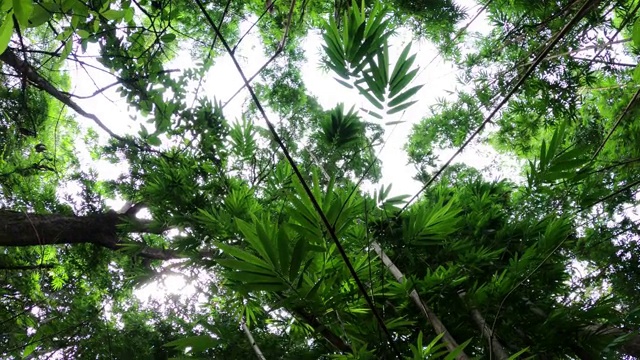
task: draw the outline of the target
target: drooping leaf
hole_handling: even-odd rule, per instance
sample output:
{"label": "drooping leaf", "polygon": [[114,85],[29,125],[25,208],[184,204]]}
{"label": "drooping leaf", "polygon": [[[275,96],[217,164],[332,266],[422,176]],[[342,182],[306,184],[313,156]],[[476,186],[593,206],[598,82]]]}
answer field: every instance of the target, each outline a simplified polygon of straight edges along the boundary
{"label": "drooping leaf", "polygon": [[219,344],[219,340],[207,335],[199,335],[197,336],[193,336],[177,339],[163,345],[166,347],[171,347],[183,351],[189,348],[195,352],[201,352],[207,349],[215,347]]}
{"label": "drooping leaf", "polygon": [[173,42],[176,38],[176,35],[173,33],[166,33],[160,37],[160,40],[165,43]]}
{"label": "drooping leaf", "polygon": [[411,46],[411,41],[405,47],[401,53],[397,61],[393,71],[390,78],[390,82],[392,85],[396,82],[398,77],[402,76],[406,73],[408,56]]}
{"label": "drooping leaf", "polygon": [[398,79],[394,84],[390,85],[389,98],[393,98],[407,86],[413,79],[417,74],[418,73],[419,69],[415,69],[409,72],[404,76]]}
{"label": "drooping leaf", "polygon": [[0,54],[4,52],[8,45],[12,35],[13,31],[13,21],[12,12],[8,12],[10,13],[6,14],[0,26]]}
{"label": "drooping leaf", "polygon": [[24,29],[29,26],[29,19],[32,14],[34,6],[32,0],[13,0],[13,12],[18,22],[20,27]]}
{"label": "drooping leaf", "polygon": [[370,93],[370,92],[359,85],[356,84],[355,86],[364,97],[373,105],[377,108],[383,111],[384,107],[377,99],[375,99]]}
{"label": "drooping leaf", "polygon": [[266,276],[274,276],[272,269],[261,266],[252,262],[245,261],[232,259],[217,259],[216,263],[222,266],[230,269],[248,272],[252,272]]}
{"label": "drooping leaf", "polygon": [[387,111],[387,115],[388,113],[389,115],[397,113],[406,109],[417,102],[417,100],[415,101],[411,101],[407,103],[402,104]]}
{"label": "drooping leaf", "polygon": [[299,275],[300,267],[304,260],[308,251],[308,244],[306,240],[301,237],[295,244],[291,258],[289,273],[289,280],[292,281]]}
{"label": "drooping leaf", "polygon": [[229,255],[241,260],[245,261],[265,269],[272,269],[271,265],[265,261],[252,254],[245,251],[232,246],[220,243],[214,243],[216,247],[220,248],[222,250]]}
{"label": "drooping leaf", "polygon": [[404,102],[417,93],[423,86],[424,85],[419,85],[411,88],[400,94],[392,99],[388,104],[389,107],[393,107],[398,105]]}

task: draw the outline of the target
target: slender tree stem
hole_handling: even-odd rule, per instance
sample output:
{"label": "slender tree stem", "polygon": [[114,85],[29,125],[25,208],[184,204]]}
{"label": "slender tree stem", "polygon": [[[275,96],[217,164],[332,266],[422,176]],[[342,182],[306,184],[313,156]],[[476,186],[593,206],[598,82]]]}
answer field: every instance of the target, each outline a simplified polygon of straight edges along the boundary
{"label": "slender tree stem", "polygon": [[[496,357],[497,360],[506,360],[510,357],[503,346],[497,338],[494,331],[488,326],[483,316],[474,306],[470,309],[472,318],[481,331],[482,335],[487,341],[490,347],[492,352]],[[460,291],[459,295],[464,301],[465,293]]]}
{"label": "slender tree stem", "polygon": [[[423,315],[430,323],[435,331],[439,334],[443,334],[443,339],[446,347],[451,352],[455,351],[459,345],[436,314],[433,311],[420,297],[417,291],[414,289],[410,292],[409,296],[414,303],[420,310]],[[385,266],[398,282],[403,283],[405,278],[403,274],[385,253],[378,242],[373,241],[371,245]],[[466,360],[470,358],[462,350],[455,358],[459,360]]]}
{"label": "slender tree stem", "polygon": [[246,324],[244,318],[241,322],[241,326],[244,332],[248,339],[251,346],[256,354],[257,358],[260,360],[266,360],[266,359],[254,339],[250,330]]}

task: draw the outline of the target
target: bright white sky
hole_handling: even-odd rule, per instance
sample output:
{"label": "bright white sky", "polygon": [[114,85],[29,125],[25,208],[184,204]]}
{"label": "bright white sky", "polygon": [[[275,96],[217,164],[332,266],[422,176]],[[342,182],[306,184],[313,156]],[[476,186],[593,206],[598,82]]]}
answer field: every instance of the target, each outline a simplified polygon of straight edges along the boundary
{"label": "bright white sky", "polygon": [[[416,173],[412,166],[408,166],[408,158],[403,148],[409,137],[412,126],[431,113],[429,109],[435,103],[437,98],[449,97],[460,85],[456,83],[456,70],[440,58],[426,67],[437,54],[434,46],[426,42],[413,40],[412,52],[418,54],[415,64],[422,69],[412,85],[422,84],[426,85],[414,97],[419,101],[405,112],[383,120],[372,118],[366,120],[385,123],[403,119],[404,123],[385,127],[387,143],[380,155],[383,165],[382,169],[383,177],[381,183],[386,185],[393,184],[392,196],[404,194],[412,195],[420,189],[420,184],[412,178]],[[305,83],[311,94],[317,97],[323,108],[330,109],[340,102],[344,102],[346,108],[355,107],[371,108],[367,101],[354,90],[347,89],[336,82],[330,74],[323,73],[317,68],[320,62],[322,39],[318,33],[312,33],[303,44],[308,61],[302,69]],[[130,119],[126,103],[112,88],[101,95],[78,102],[81,106],[97,115],[110,129],[119,134],[138,132],[140,123]],[[219,58],[203,82],[203,89],[207,96],[226,102],[243,84],[229,56]],[[506,169],[495,169],[496,164],[504,165],[509,161],[486,145],[474,144],[458,157],[456,162],[462,162],[480,169],[490,170],[486,173],[493,178],[504,174]],[[112,83],[115,78],[103,72],[88,68],[79,69],[72,69],[72,77],[76,94],[83,95],[92,93],[98,88]],[[268,59],[262,55],[262,49],[258,38],[254,32],[253,36],[247,36],[239,48],[237,56],[247,76],[252,75]],[[86,166],[96,168],[102,179],[114,179],[124,170],[106,161],[94,161],[84,156]],[[246,89],[225,108],[225,114],[230,121],[240,118],[248,93]],[[391,40],[390,58],[395,59],[411,37],[410,31],[401,30],[398,36]],[[183,69],[194,64],[187,52],[179,53],[174,61],[166,66],[167,69]],[[484,32],[488,28],[482,16],[472,24],[469,30]],[[479,9],[471,0],[460,1],[468,10],[471,18]],[[95,128],[103,140],[108,136],[88,119],[79,118],[80,123]],[[454,150],[444,151],[440,155],[443,162],[449,158]],[[366,188],[378,189],[380,184],[365,184]],[[117,210],[122,202],[110,202]],[[241,27],[241,32],[247,31],[248,23]],[[508,173],[515,174],[514,163]],[[94,61],[95,66],[102,66]],[[264,121],[259,119],[259,125]]]}
{"label": "bright white sky", "polygon": [[[383,164],[381,184],[365,184],[366,189],[377,189],[382,185],[394,184],[390,196],[415,194],[422,185],[414,180],[415,169],[408,165],[408,159],[403,147],[409,137],[412,126],[431,113],[429,107],[435,103],[437,98],[447,97],[460,86],[456,82],[456,70],[440,58],[427,67],[437,53],[434,46],[425,42],[413,41],[412,52],[418,54],[415,64],[422,69],[413,84],[425,84],[415,97],[419,101],[405,112],[383,120],[372,118],[366,120],[387,122],[401,120],[406,122],[396,125],[386,126],[387,143],[380,155]],[[305,83],[311,94],[317,97],[323,108],[330,109],[340,102],[344,102],[346,108],[355,107],[371,108],[363,97],[337,83],[333,77],[318,70],[322,48],[322,37],[317,33],[312,33],[303,44],[307,61],[302,70]],[[101,95],[85,100],[78,100],[79,105],[98,116],[111,130],[118,134],[135,133],[139,130],[139,123],[130,119],[126,103],[112,88]],[[243,84],[229,56],[219,58],[203,82],[203,90],[210,99],[215,98],[225,103]],[[512,178],[518,171],[514,162],[498,154],[488,146],[477,143],[470,147],[456,160],[486,171],[487,176],[498,177],[510,173]],[[97,89],[115,81],[112,76],[93,69],[72,68],[73,93],[80,95],[91,94]],[[254,34],[244,39],[236,54],[248,77],[266,62],[258,37]],[[126,169],[103,160],[93,161],[80,145],[81,158],[84,166],[95,168],[101,179],[115,179]],[[245,90],[224,108],[228,121],[239,119],[249,92]],[[396,38],[391,39],[390,59],[395,59],[411,37],[410,31],[401,30]],[[186,51],[179,54],[173,62],[164,68],[170,69],[185,69],[194,63]],[[181,288],[183,294],[192,290],[182,288],[183,279],[168,277],[166,286],[159,286],[169,289]],[[100,135],[102,141],[106,141],[108,135],[89,120],[77,117],[81,125],[94,128]],[[488,29],[484,20],[481,16],[468,30],[484,32]],[[157,291],[158,282],[138,293],[142,297]],[[460,1],[466,5],[471,18],[478,11],[478,7],[469,5],[472,1]],[[451,156],[454,150],[445,150],[440,155],[443,162]],[[117,210],[123,205],[123,201],[109,201],[109,205]],[[101,68],[98,63],[87,58],[82,59]],[[249,23],[241,26],[241,33],[247,30]]]}

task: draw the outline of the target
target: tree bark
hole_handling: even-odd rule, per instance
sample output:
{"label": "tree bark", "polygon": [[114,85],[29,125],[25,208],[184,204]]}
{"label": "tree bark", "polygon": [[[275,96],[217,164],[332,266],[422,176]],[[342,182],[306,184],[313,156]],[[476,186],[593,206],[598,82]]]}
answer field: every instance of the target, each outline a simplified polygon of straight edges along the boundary
{"label": "tree bark", "polygon": [[335,334],[330,329],[320,322],[316,316],[308,312],[301,308],[295,308],[291,309],[293,314],[301,318],[316,331],[322,335],[326,341],[338,350],[345,353],[352,352],[351,346],[345,342],[342,338]]}
{"label": "tree bark", "polygon": [[21,75],[30,81],[30,83],[49,94],[81,115],[92,120],[112,137],[124,143],[124,138],[114,133],[95,115],[87,112],[70,98],[59,90],[48,81],[41,76],[32,66],[21,59],[15,54],[11,48],[7,47],[4,52],[0,54],[0,60],[8,65]]}
{"label": "tree bark", "polygon": [[[478,327],[481,332],[482,336],[486,339],[492,352],[498,360],[506,360],[510,357],[501,343],[497,338],[494,332],[487,324],[484,318],[480,312],[476,308],[472,307],[470,309],[472,318]],[[465,294],[461,292],[459,296],[464,299]]]}
{"label": "tree bark", "polygon": [[120,249],[127,245],[135,244],[143,246],[138,256],[153,259],[165,260],[186,257],[174,251],[147,247],[138,242],[126,242],[121,240],[120,236],[122,232],[135,233],[141,232],[152,233],[162,233],[162,229],[155,227],[151,221],[138,219],[112,211],[84,216],[71,216],[55,214],[31,214],[4,210],[0,210],[0,246],[9,247],[21,247],[32,246],[88,243],[114,250]]}
{"label": "tree bark", "polygon": [[[455,351],[459,345],[436,314],[433,311],[420,297],[416,290],[414,288],[409,295],[411,299],[420,310],[423,315],[430,323],[434,329],[438,334],[443,334],[443,338],[445,345],[450,352]],[[374,250],[378,255],[383,263],[398,282],[402,283],[404,280],[404,275],[384,252],[381,247],[377,242],[373,241],[372,246]],[[469,359],[465,352],[461,351],[455,358],[459,360],[465,360]]]}
{"label": "tree bark", "polygon": [[250,343],[250,344],[259,360],[266,360],[266,359],[254,339],[244,319],[241,322],[241,326]]}

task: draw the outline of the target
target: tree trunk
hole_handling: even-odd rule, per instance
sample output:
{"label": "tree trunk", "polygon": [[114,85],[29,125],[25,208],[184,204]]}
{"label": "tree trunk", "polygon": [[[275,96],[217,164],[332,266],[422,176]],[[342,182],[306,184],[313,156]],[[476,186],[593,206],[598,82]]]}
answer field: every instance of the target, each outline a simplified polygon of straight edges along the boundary
{"label": "tree trunk", "polygon": [[[443,334],[443,340],[447,348],[450,352],[454,352],[459,346],[457,342],[449,332],[439,318],[427,304],[420,297],[417,291],[414,289],[410,292],[409,297],[420,310],[423,315],[430,323],[438,335],[439,334]],[[403,284],[404,280],[404,276],[402,273],[382,249],[380,245],[375,241],[372,242],[372,247],[385,266],[398,282]],[[465,360],[469,359],[464,351],[461,351],[455,358],[459,360]]]}
{"label": "tree trunk", "polygon": [[325,326],[320,322],[316,316],[308,312],[303,309],[298,307],[291,309],[293,314],[301,318],[317,332],[323,336],[325,340],[338,350],[344,353],[352,352],[351,346],[345,342],[342,338],[332,332],[331,329]]}
{"label": "tree trunk", "polygon": [[55,214],[31,214],[4,210],[0,210],[0,246],[9,247],[90,243],[117,251],[125,245],[138,244],[143,247],[138,256],[154,259],[165,260],[184,257],[175,251],[145,247],[143,243],[121,241],[120,236],[123,232],[132,233],[136,232],[161,233],[161,229],[154,227],[151,221],[139,219],[112,211],[84,216],[71,216]]}
{"label": "tree trunk", "polygon": [[250,344],[256,355],[259,360],[266,360],[266,359],[254,339],[244,319],[241,322],[241,326],[250,343]]}

